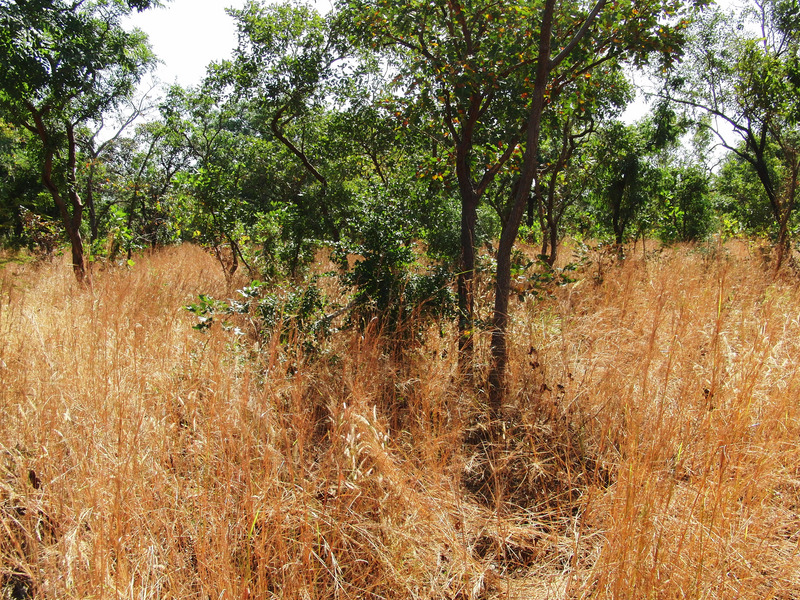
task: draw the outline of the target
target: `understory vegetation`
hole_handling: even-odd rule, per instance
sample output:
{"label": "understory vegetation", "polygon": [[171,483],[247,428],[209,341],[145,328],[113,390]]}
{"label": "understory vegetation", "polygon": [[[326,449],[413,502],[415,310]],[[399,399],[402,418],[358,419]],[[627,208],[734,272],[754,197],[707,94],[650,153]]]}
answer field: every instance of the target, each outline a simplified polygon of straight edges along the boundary
{"label": "understory vegetation", "polygon": [[[590,254],[563,285],[545,285],[511,300],[507,389],[500,417],[490,423],[484,380],[491,361],[489,334],[475,332],[476,385],[467,385],[458,366],[459,333],[454,318],[410,313],[399,322],[370,317],[347,324],[350,290],[324,252],[319,254],[306,280],[266,285],[276,317],[268,328],[257,305],[215,316],[199,329],[197,311],[185,310],[200,298],[242,303],[246,282],[225,276],[213,255],[193,245],[172,246],[135,257],[135,263],[95,268],[89,287],[76,282],[66,258],[49,262],[2,261],[0,271],[0,587],[3,598],[631,598],[800,598],[800,378],[800,290],[795,276],[776,274],[753,243],[731,242],[628,253],[623,261]],[[307,327],[291,317],[314,282],[313,319],[326,318],[325,327]],[[492,278],[476,272],[477,320],[488,320]]]}

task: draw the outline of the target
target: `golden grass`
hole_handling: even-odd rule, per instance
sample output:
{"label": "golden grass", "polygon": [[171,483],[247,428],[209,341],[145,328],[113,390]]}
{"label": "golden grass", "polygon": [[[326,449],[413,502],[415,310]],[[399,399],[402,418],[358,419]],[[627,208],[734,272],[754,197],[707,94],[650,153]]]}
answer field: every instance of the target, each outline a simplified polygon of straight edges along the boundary
{"label": "golden grass", "polygon": [[[0,586],[6,596],[56,598],[800,598],[800,378],[800,294],[794,276],[774,277],[755,257],[677,249],[645,262],[636,257],[606,271],[598,284],[593,272],[544,301],[515,303],[505,438],[482,450],[481,395],[458,384],[454,332],[432,328],[423,343],[389,353],[376,332],[339,331],[314,358],[275,339],[265,345],[217,327],[205,333],[192,330],[193,317],[181,308],[202,292],[222,298],[232,294],[213,258],[188,245],[139,258],[133,268],[111,268],[95,274],[92,290],[77,288],[65,263],[15,265],[0,272]],[[486,360],[486,339],[481,340],[478,357]]]}

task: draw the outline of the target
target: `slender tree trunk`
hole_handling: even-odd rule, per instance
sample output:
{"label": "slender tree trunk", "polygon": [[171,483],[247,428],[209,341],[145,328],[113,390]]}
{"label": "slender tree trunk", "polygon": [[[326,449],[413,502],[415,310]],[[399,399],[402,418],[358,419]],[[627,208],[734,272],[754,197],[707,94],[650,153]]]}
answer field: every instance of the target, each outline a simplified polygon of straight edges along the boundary
{"label": "slender tree trunk", "polygon": [[72,210],[69,233],[72,245],[73,268],[79,281],[83,282],[86,275],[83,242],[80,229],[83,218],[84,205],[78,193],[76,172],[77,168],[77,146],[72,123],[67,123],[68,152],[67,179],[68,194]]}
{"label": "slender tree trunk", "polygon": [[646,255],[646,231],[643,229],[641,233],[642,247],[642,258],[646,260],[647,256]]}
{"label": "slender tree trunk", "polygon": [[[767,146],[767,129],[763,128],[757,142],[753,141],[750,145],[755,156],[749,160],[762,184],[769,200],[774,219],[779,228],[776,252],[776,271],[781,269],[788,247],[788,225],[793,207],[797,184],[798,166],[793,160],[792,171],[792,178],[789,185],[789,194],[785,205],[781,200],[780,194],[770,175],[765,154],[765,150]],[[782,151],[786,152],[788,148],[782,147]]]}
{"label": "slender tree trunk", "polygon": [[549,223],[550,245],[550,253],[547,259],[547,262],[550,267],[553,267],[557,259],[558,251],[558,231],[555,221],[554,223],[551,219]]}
{"label": "slender tree trunk", "polygon": [[[242,251],[240,246],[233,236],[226,232],[225,235],[229,242],[233,256],[233,265],[231,271],[231,276],[238,268],[239,259],[244,264],[250,277],[254,276],[254,270],[246,259]],[[293,271],[291,275],[294,275]]]}
{"label": "slender tree trunk", "polygon": [[564,127],[559,157],[552,169],[547,191],[547,203],[544,212],[544,216],[546,220],[550,239],[550,251],[546,259],[549,266],[553,267],[557,259],[558,249],[558,227],[563,215],[563,210],[559,213],[556,209],[556,200],[558,176],[570,160],[574,150],[574,141],[570,136],[570,123],[568,122]]}
{"label": "slender tree trunk", "polygon": [[14,231],[13,235],[15,240],[15,244],[17,243],[16,240],[20,240],[24,233],[24,226],[21,212],[22,208],[19,204],[12,204],[12,213],[14,226],[13,231]]}
{"label": "slender tree trunk", "polygon": [[782,209],[779,220],[779,233],[777,247],[776,271],[781,270],[786,255],[791,253],[791,248],[789,232],[789,223],[793,211],[795,198],[798,184],[798,178],[800,167],[797,163],[793,163],[792,168],[792,173],[787,193],[787,197]]}
{"label": "slender tree trunk", "polygon": [[460,240],[461,246],[459,272],[457,279],[457,286],[459,313],[458,323],[459,333],[459,350],[458,361],[460,373],[465,376],[470,384],[474,381],[474,283],[475,255],[475,230],[477,219],[477,208],[482,192],[478,194],[472,181],[469,157],[480,99],[475,96],[472,100],[472,110],[470,116],[465,122],[460,136],[453,135],[456,140],[456,173],[461,201],[461,231]]}
{"label": "slender tree trunk", "polygon": [[500,414],[505,393],[505,375],[508,357],[507,343],[508,311],[510,292],[511,253],[516,239],[529,194],[538,170],[538,157],[541,119],[545,104],[545,95],[551,71],[561,63],[586,35],[592,23],[607,4],[607,0],[598,0],[581,27],[572,39],[555,58],[551,60],[551,41],[556,0],[546,0],[543,9],[538,51],[536,76],[532,96],[532,102],[526,128],[526,147],[519,178],[514,185],[511,210],[502,230],[497,256],[497,265],[495,291],[495,303],[491,344],[492,362],[488,380],[489,394],[489,405],[492,419],[497,418]]}
{"label": "slender tree trunk", "polygon": [[537,200],[537,205],[539,225],[542,236],[541,250],[539,256],[542,257],[549,255],[549,238],[548,223],[545,212],[544,199],[541,188],[541,183],[539,178],[537,178],[534,183],[534,194]]}
{"label": "slender tree trunk", "polygon": [[93,163],[89,170],[86,186],[86,191],[85,198],[89,216],[90,238],[90,242],[93,243],[99,238],[96,210],[93,191],[94,191],[94,176],[95,166]]}
{"label": "slender tree trunk", "polygon": [[459,330],[459,370],[471,381],[474,374],[474,306],[475,230],[477,218],[477,207],[478,199],[474,194],[470,194],[466,199],[462,198],[461,235],[461,254],[457,285],[459,312],[458,324]]}
{"label": "slender tree trunk", "polygon": [[86,278],[86,267],[84,257],[83,242],[80,231],[84,207],[77,192],[76,171],[76,145],[74,133],[74,126],[70,123],[66,123],[66,129],[68,145],[68,153],[66,179],[68,191],[68,198],[72,211],[71,215],[66,200],[59,189],[53,178],[53,164],[56,152],[49,132],[45,124],[43,114],[29,104],[28,108],[33,118],[34,124],[33,128],[42,142],[44,153],[44,158],[42,168],[42,183],[51,195],[58,210],[71,245],[73,271],[79,283],[83,283]]}
{"label": "slender tree trunk", "polygon": [[495,290],[495,302],[491,343],[492,362],[488,380],[489,394],[489,405],[492,419],[497,418],[500,414],[505,393],[505,374],[508,360],[507,337],[511,273],[511,254],[530,192],[538,167],[538,156],[541,119],[545,104],[545,93],[552,66],[550,61],[551,39],[556,0],[546,0],[543,14],[538,54],[537,69],[526,135],[527,141],[520,176],[513,189],[512,207],[507,221],[502,231],[497,254],[497,266]]}
{"label": "slender tree trunk", "polygon": [[540,252],[540,257],[549,257],[549,248],[550,238],[548,228],[546,222],[542,221],[541,227],[542,235],[542,242]]}
{"label": "slender tree trunk", "polygon": [[[492,93],[485,96],[476,92],[470,96],[470,106],[459,130],[450,121],[446,121],[454,140],[456,174],[461,202],[461,242],[460,265],[457,283],[459,310],[459,369],[471,384],[474,380],[474,301],[475,233],[478,203],[504,164],[510,159],[517,144],[516,139],[509,143],[504,152],[494,165],[486,170],[479,182],[473,182],[469,157],[473,144],[473,135],[481,115],[491,101]],[[452,114],[452,107],[448,105],[447,113]]]}
{"label": "slender tree trunk", "polygon": [[554,205],[555,201],[556,185],[558,174],[563,165],[558,163],[552,172],[547,191],[546,202],[543,198],[543,220],[546,224],[546,235],[549,239],[549,249],[546,253],[543,249],[542,254],[548,265],[552,267],[556,259],[558,237],[556,223],[554,217],[555,209]]}
{"label": "slender tree trunk", "polygon": [[50,193],[57,207],[68,238],[71,245],[72,266],[76,278],[80,283],[84,282],[86,275],[83,247],[83,241],[79,229],[82,216],[82,205],[76,192],[72,189],[69,193],[73,211],[71,216],[65,200],[53,179],[52,172],[54,156],[54,151],[48,147],[45,151],[45,158],[43,168],[43,184]]}

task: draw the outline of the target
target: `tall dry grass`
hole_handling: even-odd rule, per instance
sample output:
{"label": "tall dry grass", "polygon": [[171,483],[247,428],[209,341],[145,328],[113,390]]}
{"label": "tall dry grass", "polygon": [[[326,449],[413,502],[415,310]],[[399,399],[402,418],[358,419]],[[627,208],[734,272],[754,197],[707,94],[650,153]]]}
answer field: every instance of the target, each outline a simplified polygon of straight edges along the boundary
{"label": "tall dry grass", "polygon": [[[433,326],[422,342],[388,349],[378,332],[339,331],[312,356],[301,345],[259,341],[216,327],[205,333],[192,330],[193,317],[181,308],[198,294],[233,295],[212,258],[188,245],[140,258],[134,268],[97,272],[92,290],[77,288],[65,264],[5,268],[0,275],[0,583],[6,597],[64,598],[800,598],[800,410],[795,366],[800,358],[800,298],[794,276],[775,276],[744,254],[679,249],[607,269],[599,283],[596,269],[546,299],[515,304],[509,397],[500,437],[487,450],[482,395],[458,383],[454,331]],[[478,359],[488,360],[483,339]]]}

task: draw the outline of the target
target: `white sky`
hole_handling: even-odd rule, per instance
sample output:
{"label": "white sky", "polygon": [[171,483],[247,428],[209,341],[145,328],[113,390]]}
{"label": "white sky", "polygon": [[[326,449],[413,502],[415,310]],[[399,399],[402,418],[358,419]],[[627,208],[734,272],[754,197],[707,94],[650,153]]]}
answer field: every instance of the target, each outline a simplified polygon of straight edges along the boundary
{"label": "white sky", "polygon": [[[136,14],[128,20],[128,26],[137,27],[147,33],[154,51],[162,62],[155,74],[165,84],[178,83],[186,87],[200,83],[210,62],[229,58],[237,42],[233,19],[224,12],[227,7],[242,8],[247,0],[172,0],[163,7],[149,10]],[[318,10],[327,11],[331,4],[329,0],[315,0]]]}
{"label": "white sky", "polygon": [[[198,84],[205,74],[206,68],[211,62],[229,58],[237,41],[233,19],[224,12],[227,7],[242,8],[247,0],[171,0],[163,7],[145,11],[130,18],[127,24],[140,28],[148,34],[153,49],[162,62],[157,71],[157,77],[165,84],[178,83],[185,86]],[[329,11],[333,0],[312,0],[321,12]],[[644,112],[640,102],[631,112],[640,114]],[[723,6],[733,4],[734,0],[718,0]]]}
{"label": "white sky", "polygon": [[[163,83],[169,85],[177,82],[185,87],[199,84],[206,72],[206,68],[211,62],[229,58],[237,42],[233,19],[224,12],[227,7],[242,8],[247,0],[170,0],[164,7],[148,10],[129,18],[128,25],[138,27],[148,34],[153,50],[162,62],[156,72],[156,77]],[[630,123],[647,114],[649,108],[640,95],[636,102],[629,106],[622,118]],[[330,10],[334,0],[310,0],[323,14]],[[736,0],[717,0],[724,6],[735,6]]]}

